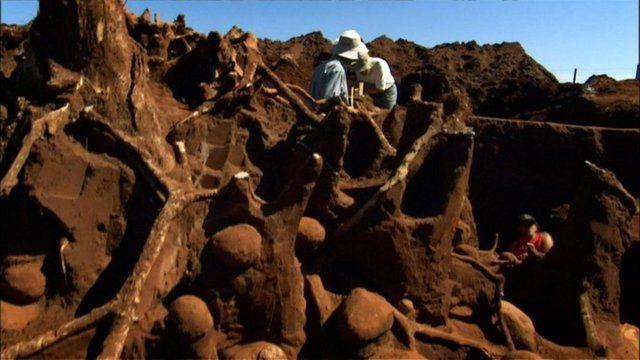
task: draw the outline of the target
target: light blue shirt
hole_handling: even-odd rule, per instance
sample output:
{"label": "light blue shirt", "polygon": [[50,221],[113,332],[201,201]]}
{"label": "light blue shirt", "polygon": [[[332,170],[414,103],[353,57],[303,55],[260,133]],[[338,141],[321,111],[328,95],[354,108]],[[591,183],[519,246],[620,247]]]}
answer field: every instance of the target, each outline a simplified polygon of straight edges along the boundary
{"label": "light blue shirt", "polygon": [[346,102],[348,101],[347,79],[346,70],[342,63],[337,59],[332,59],[317,66],[313,72],[311,86],[311,94],[316,100],[333,98],[337,96],[341,98]]}

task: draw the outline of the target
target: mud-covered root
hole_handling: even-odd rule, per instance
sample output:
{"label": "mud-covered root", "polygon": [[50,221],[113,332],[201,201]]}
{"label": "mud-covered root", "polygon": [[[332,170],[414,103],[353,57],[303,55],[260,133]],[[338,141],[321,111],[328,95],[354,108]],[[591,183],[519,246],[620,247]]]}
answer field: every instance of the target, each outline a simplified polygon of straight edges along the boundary
{"label": "mud-covered root", "polygon": [[515,346],[513,342],[511,334],[506,324],[501,308],[502,291],[504,283],[504,278],[501,276],[494,273],[489,267],[472,257],[452,252],[451,256],[472,266],[479,271],[489,280],[494,283],[496,289],[496,293],[494,297],[496,301],[493,306],[498,322],[498,330],[504,335],[504,339],[507,345],[510,350],[515,350]]}
{"label": "mud-covered root", "polygon": [[97,357],[101,359],[112,359],[119,358],[131,327],[138,317],[141,292],[152,268],[164,244],[171,220],[181,213],[186,207],[192,203],[210,198],[218,193],[214,190],[187,193],[176,191],[172,193],[155,222],[140,257],[127,281],[117,296],[118,306],[115,319],[108,336],[104,343],[102,353]]}
{"label": "mud-covered root", "polygon": [[148,184],[162,201],[166,201],[167,196],[171,190],[173,182],[161,171],[159,167],[155,164],[144,154],[140,150],[141,146],[132,138],[122,132],[115,129],[107,123],[105,119],[91,107],[86,107],[81,111],[80,116],[77,122],[77,126],[87,126],[99,132],[102,136],[106,136],[113,139],[125,153],[128,158],[128,163],[144,177]]}
{"label": "mud-covered root", "polygon": [[69,103],[56,110],[52,111],[33,121],[30,125],[30,129],[23,139],[21,147],[15,158],[0,182],[0,194],[4,195],[8,195],[12,189],[18,182],[18,176],[26,162],[35,141],[45,135],[45,133],[53,134],[60,128],[69,121]]}
{"label": "mud-covered root", "polygon": [[[582,324],[584,328],[586,345],[595,352],[598,356],[604,356],[606,352],[606,349],[598,334],[597,328],[593,316],[593,311],[589,297],[588,291],[584,291],[579,297],[580,312]],[[586,284],[586,290],[588,290],[588,284]]]}
{"label": "mud-covered root", "polygon": [[270,80],[273,84],[282,94],[290,103],[294,109],[308,118],[316,122],[320,122],[322,118],[317,114],[307,107],[307,106],[285,83],[267,66],[263,64],[258,65],[258,69],[264,76]]}
{"label": "mud-covered root", "polygon": [[84,108],[77,123],[92,127],[102,135],[109,137],[125,150],[129,163],[143,175],[162,199],[166,193],[168,198],[152,227],[139,259],[124,285],[114,299],[102,306],[93,310],[89,314],[73,320],[32,340],[18,343],[2,351],[2,358],[10,358],[30,356],[95,324],[107,315],[112,313],[116,316],[99,358],[119,358],[131,326],[137,320],[141,293],[151,270],[164,244],[171,221],[188,206],[193,203],[214,197],[218,190],[195,190],[191,188],[179,188],[148,159],[134,139],[114,129],[90,108]]}
{"label": "mud-covered root", "polygon": [[363,219],[370,209],[374,208],[376,204],[383,200],[385,195],[395,186],[406,179],[409,173],[409,167],[420,151],[428,145],[433,137],[439,132],[438,126],[431,124],[424,134],[415,141],[409,151],[404,157],[402,161],[394,173],[376,192],[354,215],[342,222],[334,237],[338,238],[348,232],[348,230],[362,219]]}
{"label": "mud-covered root", "polygon": [[389,142],[386,138],[382,130],[378,125],[371,117],[368,113],[361,109],[359,112],[367,123],[372,127],[374,131],[376,136],[380,142],[383,149],[388,155],[392,157],[396,155],[397,151]]}
{"label": "mud-covered root", "polygon": [[2,358],[10,359],[30,356],[44,349],[92,326],[109,314],[115,313],[114,323],[106,340],[99,358],[118,358],[121,354],[124,343],[132,325],[139,315],[140,294],[152,268],[164,244],[170,221],[178,215],[190,204],[210,198],[218,193],[214,190],[183,193],[183,191],[177,191],[171,196],[156,220],[141,254],[140,259],[125,284],[116,297],[104,305],[79,318],[72,320],[54,330],[49,331],[31,340],[18,343],[2,351]]}
{"label": "mud-covered root", "polygon": [[397,324],[402,333],[402,337],[410,349],[414,350],[416,341],[422,341],[429,342],[436,341],[445,343],[457,347],[464,347],[471,348],[481,353],[487,358],[494,358],[500,354],[491,352],[489,348],[477,341],[457,335],[453,334],[421,324],[409,319],[399,311],[395,307],[393,312],[394,320],[394,324]]}
{"label": "mud-covered root", "polygon": [[3,350],[0,354],[0,358],[5,359],[13,359],[27,357],[35,354],[69,337],[79,333],[86,329],[91,327],[111,313],[116,307],[116,302],[112,300],[106,304],[95,309],[83,316],[72,320],[55,329],[46,332],[30,340],[17,343]]}

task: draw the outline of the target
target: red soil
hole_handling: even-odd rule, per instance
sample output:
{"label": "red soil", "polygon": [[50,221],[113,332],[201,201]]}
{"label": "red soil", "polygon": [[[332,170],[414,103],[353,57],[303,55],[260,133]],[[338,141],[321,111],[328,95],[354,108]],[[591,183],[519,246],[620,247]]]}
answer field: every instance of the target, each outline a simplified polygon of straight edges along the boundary
{"label": "red soil", "polygon": [[[639,167],[637,89],[632,81],[618,82],[601,76],[583,85],[561,84],[516,43],[492,45],[448,44],[428,49],[405,40],[376,39],[369,44],[372,53],[387,58],[401,87],[400,104],[390,111],[377,110],[366,96],[352,108],[334,102],[318,103],[292,84],[308,88],[311,70],[331,44],[318,32],[281,42],[260,39],[238,28],[205,36],[189,29],[181,16],[173,22],[152,21],[149,11],[135,17],[115,0],[41,0],[39,15],[30,26],[1,28],[0,159],[2,217],[0,223],[0,296],[2,357],[249,358],[509,358],[520,356],[566,358],[637,357],[637,292]],[[505,271],[496,249],[486,250],[494,233],[500,233],[499,250],[511,241],[515,215],[530,211],[556,239],[556,245],[544,259]],[[545,121],[499,119],[487,116],[533,118]]]}

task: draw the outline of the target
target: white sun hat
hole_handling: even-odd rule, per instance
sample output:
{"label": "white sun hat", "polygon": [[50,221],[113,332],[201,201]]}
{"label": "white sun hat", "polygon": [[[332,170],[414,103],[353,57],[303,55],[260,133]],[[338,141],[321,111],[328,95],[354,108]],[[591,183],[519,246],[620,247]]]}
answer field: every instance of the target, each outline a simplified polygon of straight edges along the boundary
{"label": "white sun hat", "polygon": [[371,58],[368,53],[369,52],[365,45],[364,49],[360,47],[359,47],[357,52],[358,58],[358,60],[354,70],[358,72],[370,70],[373,66],[373,62]]}
{"label": "white sun hat", "polygon": [[358,60],[358,51],[364,51],[369,52],[362,40],[358,32],[354,30],[345,30],[336,41],[333,46],[332,51],[333,54],[352,60]]}

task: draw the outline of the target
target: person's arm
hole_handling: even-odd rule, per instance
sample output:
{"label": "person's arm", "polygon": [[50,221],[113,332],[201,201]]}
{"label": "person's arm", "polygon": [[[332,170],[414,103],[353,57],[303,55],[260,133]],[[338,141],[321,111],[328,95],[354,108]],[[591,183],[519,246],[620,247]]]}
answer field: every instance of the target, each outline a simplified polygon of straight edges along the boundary
{"label": "person's arm", "polygon": [[550,234],[546,232],[542,232],[541,237],[542,235],[541,250],[545,254],[549,252],[554,245],[554,243],[553,239]]}
{"label": "person's arm", "polygon": [[527,244],[528,252],[533,256],[539,259],[545,256],[548,251],[553,247],[553,240],[550,234],[543,232],[541,235],[542,239],[539,251],[532,243]]}
{"label": "person's arm", "polygon": [[545,253],[538,251],[533,244],[529,243],[527,244],[528,254],[529,254],[535,258],[539,259],[543,257],[544,257]]}

